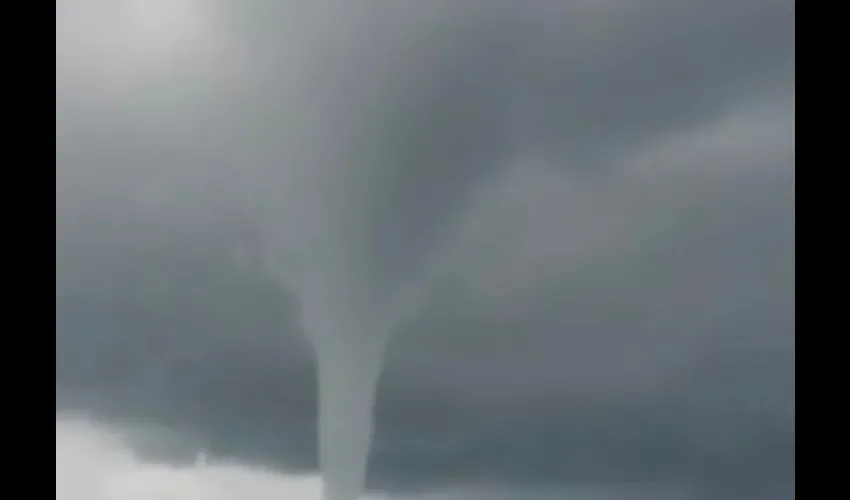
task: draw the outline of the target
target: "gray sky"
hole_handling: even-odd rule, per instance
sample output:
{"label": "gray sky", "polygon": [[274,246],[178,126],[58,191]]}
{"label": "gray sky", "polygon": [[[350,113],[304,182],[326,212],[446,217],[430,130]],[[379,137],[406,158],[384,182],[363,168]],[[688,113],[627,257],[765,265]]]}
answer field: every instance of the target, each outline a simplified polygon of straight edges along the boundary
{"label": "gray sky", "polygon": [[275,467],[315,469],[313,359],[299,324],[306,283],[327,276],[335,294],[354,294],[376,311],[389,310],[405,291],[423,281],[410,315],[393,340],[380,386],[370,484],[400,490],[471,484],[510,489],[521,485],[668,485],[686,498],[786,498],[794,482],[794,4],[789,0],[378,1],[289,1],[161,0],[136,13],[132,1],[78,0],[57,5],[57,412],[74,410],[175,429],[188,450],[201,445],[220,455]]}

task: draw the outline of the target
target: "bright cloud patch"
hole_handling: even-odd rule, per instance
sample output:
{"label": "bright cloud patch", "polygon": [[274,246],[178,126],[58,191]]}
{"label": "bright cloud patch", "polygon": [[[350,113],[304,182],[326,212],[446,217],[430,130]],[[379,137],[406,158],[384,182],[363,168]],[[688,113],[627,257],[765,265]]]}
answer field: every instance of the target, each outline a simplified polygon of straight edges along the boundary
{"label": "bright cloud patch", "polygon": [[129,446],[118,433],[82,421],[56,420],[56,500],[210,500],[265,499],[312,500],[320,498],[320,483],[316,477],[286,476],[259,469],[230,464],[199,464],[192,466],[174,466],[146,463],[135,457]]}

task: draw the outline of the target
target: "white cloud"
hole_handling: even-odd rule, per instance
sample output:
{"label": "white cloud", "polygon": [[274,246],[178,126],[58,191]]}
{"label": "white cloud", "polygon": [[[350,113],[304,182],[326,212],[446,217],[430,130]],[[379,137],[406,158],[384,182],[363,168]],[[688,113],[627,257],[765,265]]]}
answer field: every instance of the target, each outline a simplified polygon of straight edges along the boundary
{"label": "white cloud", "polygon": [[287,475],[236,464],[221,464],[213,463],[182,466],[148,463],[136,457],[121,433],[83,420],[57,419],[56,428],[56,500],[207,500],[267,499],[312,500],[320,498],[320,482],[316,476]]}

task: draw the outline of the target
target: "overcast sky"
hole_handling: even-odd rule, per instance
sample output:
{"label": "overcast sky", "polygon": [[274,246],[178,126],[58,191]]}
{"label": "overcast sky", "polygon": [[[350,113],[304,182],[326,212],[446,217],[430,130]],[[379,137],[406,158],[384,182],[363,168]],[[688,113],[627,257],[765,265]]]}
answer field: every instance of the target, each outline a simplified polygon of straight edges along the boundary
{"label": "overcast sky", "polygon": [[[372,315],[393,314],[401,302],[407,313],[390,346],[378,394],[377,427],[369,475],[371,489],[400,493],[449,488],[465,499],[480,493],[530,491],[595,498],[750,499],[794,498],[794,3],[790,0],[471,0],[387,1],[71,0],[57,3],[57,468],[61,445],[95,464],[103,450],[71,436],[95,435],[59,421],[68,412],[107,420],[133,436],[129,445],[156,463],[177,462],[203,448],[212,456],[277,470],[316,472],[314,360],[301,323],[317,286],[338,299],[355,296]],[[142,427],[169,431],[167,440],[128,430]]]}

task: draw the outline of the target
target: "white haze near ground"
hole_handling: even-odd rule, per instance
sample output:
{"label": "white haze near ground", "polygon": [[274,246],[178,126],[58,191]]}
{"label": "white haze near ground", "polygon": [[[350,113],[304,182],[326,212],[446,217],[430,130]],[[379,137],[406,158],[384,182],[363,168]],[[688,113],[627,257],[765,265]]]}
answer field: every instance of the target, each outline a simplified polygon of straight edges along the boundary
{"label": "white haze near ground", "polygon": [[[194,465],[172,465],[147,461],[137,457],[128,441],[119,429],[107,427],[77,416],[60,416],[56,422],[56,500],[320,500],[321,482],[317,475],[291,474],[240,464],[197,461]],[[579,500],[638,500],[646,498],[665,499],[670,492],[590,490],[577,488],[573,490],[539,491],[470,490],[437,492],[406,496],[400,495],[370,494],[363,496],[363,500],[510,500],[516,499],[551,500],[567,498]]]}

